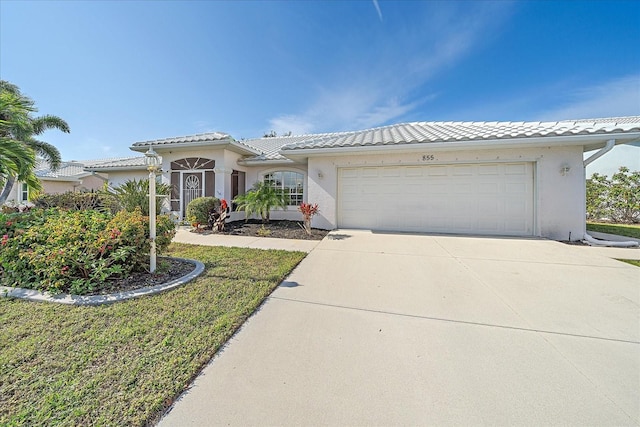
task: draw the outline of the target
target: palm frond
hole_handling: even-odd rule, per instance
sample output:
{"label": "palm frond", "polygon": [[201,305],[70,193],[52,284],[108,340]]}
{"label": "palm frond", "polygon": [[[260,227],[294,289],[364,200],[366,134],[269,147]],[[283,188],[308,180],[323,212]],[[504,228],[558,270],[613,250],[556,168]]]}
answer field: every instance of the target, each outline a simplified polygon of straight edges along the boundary
{"label": "palm frond", "polygon": [[70,128],[66,121],[57,116],[51,115],[46,115],[34,118],[31,121],[35,135],[40,135],[45,131],[51,129],[57,129],[61,131],[66,133],[70,133]]}
{"label": "palm frond", "polygon": [[62,161],[61,155],[59,151],[56,147],[49,143],[30,137],[24,141],[26,146],[30,148],[39,156],[43,158],[49,164],[53,171],[57,170],[60,166]]}

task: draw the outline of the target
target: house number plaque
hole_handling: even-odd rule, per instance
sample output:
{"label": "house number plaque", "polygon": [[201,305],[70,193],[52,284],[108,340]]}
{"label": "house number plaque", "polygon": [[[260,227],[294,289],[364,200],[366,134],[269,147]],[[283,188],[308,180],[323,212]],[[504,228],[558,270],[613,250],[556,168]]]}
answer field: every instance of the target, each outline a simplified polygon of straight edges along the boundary
{"label": "house number plaque", "polygon": [[435,156],[432,154],[424,154],[426,155],[422,155],[421,160],[424,161],[431,161],[435,160]]}

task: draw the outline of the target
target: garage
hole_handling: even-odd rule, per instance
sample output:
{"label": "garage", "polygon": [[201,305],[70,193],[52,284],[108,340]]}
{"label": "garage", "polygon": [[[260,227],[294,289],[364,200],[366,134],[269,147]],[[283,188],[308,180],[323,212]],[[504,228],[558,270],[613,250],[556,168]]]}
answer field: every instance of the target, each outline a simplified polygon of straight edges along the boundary
{"label": "garage", "polygon": [[532,162],[490,163],[434,165],[360,167],[338,168],[338,227],[343,228],[355,228],[391,231],[450,233],[492,235],[531,236],[534,232],[534,168]]}

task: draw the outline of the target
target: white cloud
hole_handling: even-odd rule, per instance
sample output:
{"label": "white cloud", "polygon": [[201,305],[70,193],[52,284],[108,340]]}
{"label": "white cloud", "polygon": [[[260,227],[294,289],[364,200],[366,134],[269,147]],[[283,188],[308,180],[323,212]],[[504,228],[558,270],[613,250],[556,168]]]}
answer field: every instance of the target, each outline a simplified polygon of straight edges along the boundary
{"label": "white cloud", "polygon": [[640,115],[640,75],[632,75],[614,79],[597,85],[576,90],[569,95],[570,99],[566,104],[545,112],[541,116],[541,120],[552,120],[608,117],[621,116]]}
{"label": "white cloud", "polygon": [[373,3],[378,15],[381,22],[383,21],[383,18],[381,10],[379,4],[377,0],[372,0]]}
{"label": "white cloud", "polygon": [[300,112],[281,114],[269,120],[269,125],[278,133],[291,131],[296,134],[298,129],[304,133],[347,130],[380,126],[390,122],[400,120],[418,106],[433,99],[435,94],[416,100],[414,93],[434,76],[452,66],[490,36],[494,27],[499,26],[512,6],[507,3],[491,3],[479,2],[463,7],[429,8],[420,25],[406,28],[389,29],[381,45],[375,51],[373,58],[365,53],[355,53],[348,64],[335,64],[340,69],[349,71],[338,73],[341,79],[325,82],[317,82],[318,89],[315,95]]}
{"label": "white cloud", "polygon": [[290,132],[295,135],[299,135],[311,133],[313,132],[314,128],[312,124],[303,120],[303,118],[292,115],[284,115],[270,120],[270,130],[274,130],[279,135],[281,135]]}

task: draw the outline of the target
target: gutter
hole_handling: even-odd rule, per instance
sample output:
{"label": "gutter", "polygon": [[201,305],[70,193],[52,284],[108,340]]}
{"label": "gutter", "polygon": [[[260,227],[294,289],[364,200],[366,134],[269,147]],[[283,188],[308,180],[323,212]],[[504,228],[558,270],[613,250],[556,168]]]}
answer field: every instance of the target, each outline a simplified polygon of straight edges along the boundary
{"label": "gutter", "polygon": [[615,139],[612,139],[607,141],[606,145],[595,153],[583,161],[583,163],[584,167],[585,167],[611,150],[615,145]]}

